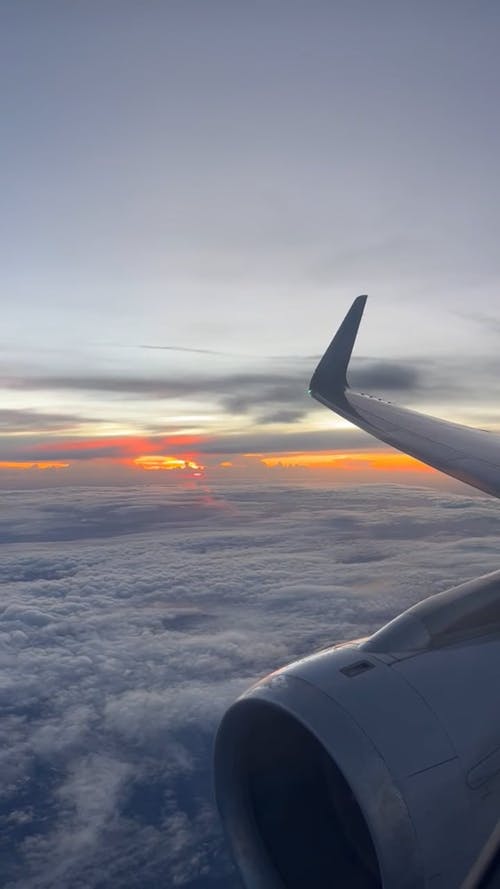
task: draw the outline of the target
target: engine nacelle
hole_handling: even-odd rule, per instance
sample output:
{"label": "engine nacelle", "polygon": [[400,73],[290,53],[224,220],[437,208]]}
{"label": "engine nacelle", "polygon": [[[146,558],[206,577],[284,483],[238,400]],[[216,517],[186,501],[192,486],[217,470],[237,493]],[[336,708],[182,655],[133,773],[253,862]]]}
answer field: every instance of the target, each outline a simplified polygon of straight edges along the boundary
{"label": "engine nacelle", "polygon": [[272,674],[244,694],[224,715],[215,744],[215,778],[218,807],[246,889],[376,889],[458,889],[495,825],[500,813],[500,571],[422,601],[367,639],[327,649]]}

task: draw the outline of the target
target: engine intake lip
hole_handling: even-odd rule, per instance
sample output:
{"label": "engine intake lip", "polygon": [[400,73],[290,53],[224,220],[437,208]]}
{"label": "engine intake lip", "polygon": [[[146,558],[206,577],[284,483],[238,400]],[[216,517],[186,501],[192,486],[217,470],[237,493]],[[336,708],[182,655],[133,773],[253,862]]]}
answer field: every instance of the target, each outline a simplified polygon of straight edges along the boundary
{"label": "engine intake lip", "polygon": [[378,752],[351,717],[331,698],[301,679],[282,674],[255,687],[228,710],[218,732],[215,749],[215,776],[217,804],[247,889],[321,889],[325,886],[367,889],[415,889],[423,885],[412,825],[403,799]]}

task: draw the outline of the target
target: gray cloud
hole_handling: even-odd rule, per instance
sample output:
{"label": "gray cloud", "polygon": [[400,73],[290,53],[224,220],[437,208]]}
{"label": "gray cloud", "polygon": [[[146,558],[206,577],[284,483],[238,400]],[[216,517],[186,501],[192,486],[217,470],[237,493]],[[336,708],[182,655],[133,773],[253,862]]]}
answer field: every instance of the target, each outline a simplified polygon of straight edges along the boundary
{"label": "gray cloud", "polygon": [[261,360],[280,361],[292,360],[297,361],[319,361],[321,354],[297,355],[259,355],[255,353],[237,352],[200,348],[196,348],[173,345],[164,345],[142,344],[137,347],[147,350],[178,352],[192,354],[199,354],[224,357],[249,358]]}
{"label": "gray cloud", "polygon": [[[171,399],[208,397],[219,403],[221,409],[232,416],[239,414],[251,415],[257,424],[265,426],[275,423],[292,424],[312,413],[324,410],[306,395],[307,375],[295,367],[285,372],[247,372],[215,377],[196,375],[166,380],[132,377],[18,377],[4,380],[4,385],[24,390],[63,389],[117,394],[125,398]],[[271,434],[216,435],[199,445],[201,452],[219,454],[255,451],[300,450],[350,445],[341,433],[323,431],[275,436]],[[368,359],[354,360],[351,375],[352,385],[385,393],[403,392],[410,401],[419,392],[420,370],[401,362],[379,362]],[[0,444],[0,453],[3,459],[62,460],[82,460],[122,456],[123,450],[119,444],[94,442],[94,446],[79,450],[74,439],[66,451],[59,442],[55,451],[49,441],[44,448],[37,439],[18,441],[5,439]],[[37,412],[5,412],[7,425],[11,413],[14,430],[19,422],[29,429],[30,416],[37,427],[38,417]],[[367,439],[355,432],[352,441],[354,447],[362,446]],[[175,434],[175,430],[162,426],[164,434]],[[150,436],[152,442],[161,441],[162,435]]]}
{"label": "gray cloud", "polygon": [[[339,449],[356,449],[369,447],[371,451],[383,446],[361,431],[354,429],[338,429],[311,431],[274,432],[265,428],[259,432],[246,431],[242,433],[224,433],[207,437],[194,438],[191,444],[187,444],[183,437],[160,435],[148,436],[144,441],[145,450],[149,444],[151,451],[177,455],[190,448],[200,454],[217,456],[238,454]],[[99,438],[82,442],[78,437],[58,439],[55,443],[35,437],[25,437],[21,440],[16,437],[0,437],[0,460],[40,461],[85,461],[101,458],[118,458],[130,455],[126,437],[99,444]],[[272,412],[261,418],[260,422],[267,426],[275,422],[291,422],[298,417],[293,409]]]}
{"label": "gray cloud", "polygon": [[373,391],[412,393],[417,392],[422,389],[421,371],[420,367],[407,363],[392,361],[378,361],[366,359],[362,361],[353,362],[353,367],[349,374],[351,385],[362,390],[366,388]]}
{"label": "gray cloud", "polygon": [[162,345],[142,344],[137,347],[146,350],[154,350],[178,352],[192,354],[199,354],[215,356],[221,356],[240,357],[238,353],[228,352],[218,350],[168,345]]}
{"label": "gray cloud", "polygon": [[469,322],[470,321],[474,322],[482,328],[483,332],[494,334],[496,337],[500,332],[500,318],[484,312],[467,312],[464,311],[455,313],[458,317],[462,318]]}
{"label": "gray cloud", "polygon": [[295,408],[279,409],[274,411],[260,415],[256,418],[258,423],[263,425],[280,423],[285,424],[292,424],[301,419],[303,415],[303,411]]}
{"label": "gray cloud", "polygon": [[245,372],[219,376],[195,375],[164,379],[145,377],[107,376],[68,376],[4,377],[1,382],[2,388],[25,391],[73,391],[113,393],[129,397],[139,396],[154,399],[166,399],[209,394],[213,396],[223,398],[228,394],[236,396],[239,391],[244,398],[245,393],[257,393],[262,400],[274,400],[276,394],[287,393],[300,387],[303,392],[305,386],[303,372],[275,373],[270,374]]}
{"label": "gray cloud", "polygon": [[[131,376],[13,377],[3,379],[4,387],[27,391],[42,391],[53,388],[65,391],[98,393],[102,399],[115,398],[127,400],[203,401],[208,409],[229,416],[233,424],[238,414],[254,422],[257,430],[239,435],[211,434],[195,446],[203,453],[214,454],[343,447],[340,431],[293,432],[293,425],[305,417],[324,414],[324,409],[306,395],[307,377],[303,368],[291,367],[265,373],[251,371],[214,376],[199,373],[166,380]],[[459,401],[464,411],[472,407],[476,416],[480,417],[481,396],[495,390],[500,367],[496,358],[483,358],[465,363],[460,357],[441,362],[437,360],[379,361],[363,357],[353,361],[350,377],[353,387],[396,399],[399,403],[431,412],[433,404],[441,405]],[[125,456],[121,441],[95,440],[91,445],[79,448],[77,437],[55,442],[43,438],[43,432],[70,430],[85,418],[69,414],[46,414],[32,410],[4,410],[0,415],[0,427],[7,435],[0,439],[0,460],[83,460]],[[149,440],[168,452],[174,452],[177,446],[175,436],[179,429],[168,423],[151,425]],[[291,427],[289,435],[277,435],[265,428],[275,423],[287,424]],[[360,447],[366,444],[366,437],[355,432],[352,447]],[[21,437],[8,436],[15,431],[27,433]],[[479,423],[487,426],[488,418],[480,418]],[[489,421],[494,423],[497,418],[490,416]],[[183,423],[183,431],[190,427]]]}
{"label": "gray cloud", "polygon": [[[196,374],[167,379],[115,376],[69,376],[3,377],[2,384],[3,388],[21,391],[61,391],[101,393],[103,397],[115,396],[126,399],[176,400],[183,399],[208,399],[229,415],[249,414],[265,424],[272,422],[294,423],[318,407],[306,396],[309,374],[301,363],[301,368],[291,367],[285,370],[264,372],[244,372],[215,376]],[[390,393],[397,391],[412,395],[419,389],[419,370],[398,362],[364,361],[354,362],[351,376],[354,385]],[[14,411],[11,431],[15,430],[20,421],[25,424],[22,428],[29,428],[30,412],[25,412],[22,418]],[[34,428],[38,421],[37,413],[32,411]],[[5,425],[9,422],[6,414]]]}
{"label": "gray cloud", "polygon": [[[213,376],[205,374],[187,375],[168,379],[103,375],[97,376],[4,376],[1,381],[2,388],[26,391],[66,391],[108,392],[131,396],[139,395],[154,398],[175,398],[200,394],[208,394],[218,397],[237,398],[239,392],[242,397],[258,397],[264,401],[274,401],[304,392],[309,376],[301,369],[289,369],[285,372],[242,372]],[[374,380],[382,383],[386,388],[411,389],[416,387],[419,370],[410,368],[407,363],[365,360],[354,361],[352,373],[357,380]]]}
{"label": "gray cloud", "polygon": [[368,443],[370,451],[383,446],[361,431],[354,429],[329,429],[317,431],[283,432],[279,433],[265,432],[235,434],[217,437],[199,444],[200,452],[206,454],[236,454],[255,453],[300,452],[335,449],[356,449],[366,447]]}
{"label": "gray cloud", "polygon": [[89,420],[90,418],[75,414],[55,413],[47,413],[34,410],[10,409],[0,409],[0,431],[3,430],[11,432],[23,432],[36,429],[46,432],[51,431],[58,431],[68,429],[76,426],[81,423]]}
{"label": "gray cloud", "polygon": [[[229,410],[245,411],[262,403],[302,402],[314,364],[307,369],[295,366],[281,355],[284,365],[280,370],[227,372],[223,374],[193,373],[168,378],[118,375],[83,375],[65,376],[43,375],[29,376],[3,375],[0,386],[6,390],[31,391],[64,391],[109,393],[127,398],[174,399],[201,396],[208,396],[224,405]],[[435,398],[446,395],[467,397],[473,388],[486,383],[494,387],[500,368],[497,357],[472,356],[466,359],[462,356],[427,359],[410,357],[392,361],[358,357],[353,358],[349,373],[352,385],[375,393],[398,392],[413,397]]]}

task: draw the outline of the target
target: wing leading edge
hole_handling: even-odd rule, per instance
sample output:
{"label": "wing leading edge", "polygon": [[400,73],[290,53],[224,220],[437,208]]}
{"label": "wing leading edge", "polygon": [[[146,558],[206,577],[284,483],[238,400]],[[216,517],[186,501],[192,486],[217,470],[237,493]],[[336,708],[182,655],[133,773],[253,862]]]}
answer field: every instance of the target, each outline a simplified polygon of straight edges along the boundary
{"label": "wing leading edge", "polygon": [[318,401],[376,438],[444,473],[496,497],[500,497],[500,435],[435,418],[385,401],[375,396],[355,391],[349,386],[347,373],[350,359],[363,313],[367,297],[359,296],[354,302],[317,367],[310,382],[309,393]]}

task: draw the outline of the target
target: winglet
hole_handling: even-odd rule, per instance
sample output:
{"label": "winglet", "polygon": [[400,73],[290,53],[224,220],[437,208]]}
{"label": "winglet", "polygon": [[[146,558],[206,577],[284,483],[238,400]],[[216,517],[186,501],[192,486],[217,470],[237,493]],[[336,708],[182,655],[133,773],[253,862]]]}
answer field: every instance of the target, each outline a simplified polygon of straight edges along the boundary
{"label": "winglet", "polygon": [[363,313],[367,298],[365,294],[356,298],[344,319],[333,339],[320,361],[312,377],[309,388],[310,394],[318,400],[328,404],[350,387],[347,380],[347,370]]}

